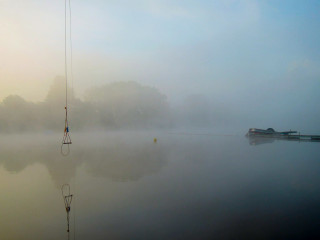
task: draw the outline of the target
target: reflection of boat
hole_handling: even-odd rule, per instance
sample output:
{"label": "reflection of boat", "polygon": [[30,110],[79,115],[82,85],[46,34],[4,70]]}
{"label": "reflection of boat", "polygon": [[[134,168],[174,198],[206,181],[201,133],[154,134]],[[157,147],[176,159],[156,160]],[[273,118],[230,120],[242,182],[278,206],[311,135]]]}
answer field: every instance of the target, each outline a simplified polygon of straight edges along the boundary
{"label": "reflection of boat", "polygon": [[270,138],[260,137],[258,136],[256,137],[253,136],[249,138],[249,144],[252,145],[258,145],[267,143],[271,143],[275,141],[275,139],[274,138]]}
{"label": "reflection of boat", "polygon": [[253,142],[261,142],[262,144],[261,140],[253,139],[254,138],[268,138],[286,140],[291,140],[312,142],[316,141],[319,142],[320,140],[320,135],[308,135],[294,134],[298,132],[289,130],[291,131],[278,132],[273,129],[274,128],[269,128],[265,130],[264,129],[250,128],[246,136],[250,138],[250,143]]}

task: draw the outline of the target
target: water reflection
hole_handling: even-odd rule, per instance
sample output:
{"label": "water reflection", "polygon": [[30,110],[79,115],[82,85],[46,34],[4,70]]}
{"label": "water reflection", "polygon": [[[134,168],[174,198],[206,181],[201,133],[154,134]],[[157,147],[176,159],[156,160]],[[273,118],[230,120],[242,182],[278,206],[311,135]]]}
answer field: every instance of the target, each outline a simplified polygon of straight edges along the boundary
{"label": "water reflection", "polygon": [[114,181],[134,181],[138,180],[144,176],[156,173],[167,163],[167,153],[159,145],[151,143],[143,144],[134,144],[134,145],[125,143],[117,144],[113,144],[83,151],[81,155],[83,159],[85,167],[89,173],[97,177],[103,177],[111,179]]}
{"label": "water reflection", "polygon": [[38,163],[45,165],[58,188],[64,183],[69,183],[71,179],[75,176],[77,168],[84,167],[89,174],[98,177],[102,177],[110,179],[114,181],[134,181],[138,180],[144,176],[156,173],[166,164],[168,153],[159,143],[154,143],[152,138],[149,142],[142,138],[132,142],[113,139],[106,139],[89,144],[85,139],[79,138],[77,143],[72,146],[71,153],[66,157],[62,157],[58,149],[59,145],[49,141],[45,137],[40,143],[21,138],[16,141],[12,144],[6,143],[0,153],[0,163],[8,172],[15,173],[19,173],[31,165]]}
{"label": "water reflection", "polygon": [[275,140],[274,138],[258,137],[250,136],[249,138],[248,136],[249,144],[252,145],[257,145],[269,143],[273,143]]}
{"label": "water reflection", "polygon": [[286,138],[282,137],[282,138],[263,136],[249,136],[247,137],[250,145],[259,145],[269,143],[273,143],[276,141],[283,141],[300,142],[315,142],[320,143],[320,140],[316,139],[308,139],[290,138]]}
{"label": "water reflection", "polygon": [[[251,147],[244,137],[184,136],[179,135],[157,136],[158,142],[154,143],[154,136],[146,134],[106,134],[106,136],[75,136],[75,144],[71,146],[71,153],[67,158],[60,155],[59,142],[45,138],[39,137],[39,141],[30,142],[31,138],[25,139],[10,139],[9,143],[2,141],[2,151],[0,151],[0,188],[3,194],[0,200],[0,210],[5,220],[0,220],[1,239],[65,239],[66,222],[65,217],[65,207],[61,198],[61,184],[69,183],[75,196],[71,212],[76,209],[77,213],[77,239],[249,239],[303,239],[307,231],[310,237],[319,236],[318,224],[320,193],[320,154],[317,144],[302,143],[286,141],[275,141],[262,147]],[[15,222],[19,232],[12,228],[10,222]],[[71,233],[74,228],[71,220]]]}

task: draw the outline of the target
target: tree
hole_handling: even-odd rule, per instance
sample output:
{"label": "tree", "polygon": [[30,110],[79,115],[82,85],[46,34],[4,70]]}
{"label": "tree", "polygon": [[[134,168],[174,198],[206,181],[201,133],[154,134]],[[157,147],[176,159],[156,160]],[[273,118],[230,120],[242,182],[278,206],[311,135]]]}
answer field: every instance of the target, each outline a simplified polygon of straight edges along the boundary
{"label": "tree", "polygon": [[168,122],[169,107],[165,95],[161,94],[157,89],[141,85],[133,81],[129,82],[117,82],[108,84],[101,87],[92,88],[86,92],[86,101],[91,102],[97,113],[101,125],[117,128],[120,127],[146,127],[166,125]]}
{"label": "tree", "polygon": [[15,95],[11,95],[6,97],[1,104],[1,108],[0,109],[1,113],[0,124],[0,130],[4,132],[21,131],[34,130],[38,128],[38,122],[39,124],[37,113],[38,115],[37,109],[34,103],[27,102],[19,96]]}

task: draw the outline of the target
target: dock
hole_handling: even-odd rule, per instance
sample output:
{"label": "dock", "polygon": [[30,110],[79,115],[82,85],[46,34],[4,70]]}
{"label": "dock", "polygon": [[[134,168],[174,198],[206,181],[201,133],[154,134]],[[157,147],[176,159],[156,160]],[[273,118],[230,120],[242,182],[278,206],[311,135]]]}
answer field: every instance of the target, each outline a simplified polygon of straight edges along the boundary
{"label": "dock", "polygon": [[289,140],[304,141],[311,142],[315,141],[315,142],[319,141],[320,143],[320,135],[305,135],[297,134],[297,131],[291,131],[278,132],[271,128],[269,128],[265,130],[264,129],[250,128],[246,136],[250,138],[267,138],[278,139]]}
{"label": "dock", "polygon": [[316,141],[320,141],[320,135],[295,135],[291,134],[293,135],[281,136],[281,138],[293,139],[291,140],[296,139],[301,140]]}

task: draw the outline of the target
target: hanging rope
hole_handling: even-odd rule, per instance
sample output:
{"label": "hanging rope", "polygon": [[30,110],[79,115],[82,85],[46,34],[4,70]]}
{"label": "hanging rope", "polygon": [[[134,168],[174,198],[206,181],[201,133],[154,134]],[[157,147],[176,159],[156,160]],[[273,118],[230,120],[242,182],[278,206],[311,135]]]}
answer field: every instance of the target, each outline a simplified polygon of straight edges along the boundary
{"label": "hanging rope", "polygon": [[[73,144],[72,143],[69,131],[68,118],[68,73],[67,68],[68,70],[67,63],[67,0],[65,0],[65,74],[66,84],[65,88],[66,90],[65,97],[66,101],[65,106],[65,123],[63,141],[62,139],[61,154],[64,155],[68,155],[70,151],[70,149],[69,144]],[[69,0],[70,20],[70,38],[71,58],[71,64],[72,62],[72,51],[71,32],[71,5],[70,0]],[[63,151],[63,145],[67,143],[68,147],[67,151]]]}
{"label": "hanging rope", "polygon": [[66,149],[64,146],[66,145],[63,143],[62,143],[61,147],[60,151],[61,149],[61,155],[64,156],[68,156],[70,153],[70,148],[69,145],[71,144],[65,144],[67,145]]}
{"label": "hanging rope", "polygon": [[70,193],[70,188],[69,184],[63,184],[61,188],[62,194],[64,201],[66,211],[67,215],[67,226],[68,240],[69,240],[70,236],[69,237],[70,230],[69,226],[70,212],[71,208],[70,207],[72,200],[73,195],[71,194]]}
{"label": "hanging rope", "polygon": [[69,33],[70,49],[70,59],[71,75],[71,81],[72,99],[74,99],[74,89],[73,72],[73,56],[72,39],[72,20],[71,22],[72,17],[71,4],[71,0],[69,0],[69,29],[70,35]]}
{"label": "hanging rope", "polygon": [[[74,198],[73,201],[73,222],[74,220],[73,227],[74,225],[73,230],[73,239],[76,240],[76,198]],[[75,172],[74,181],[74,191],[76,194],[76,174]]]}
{"label": "hanging rope", "polygon": [[[68,120],[68,116],[67,107],[65,107],[66,111],[65,122],[64,135],[62,143],[62,145],[65,144],[72,144],[71,138],[69,132]],[[69,149],[69,146],[68,147]]]}

